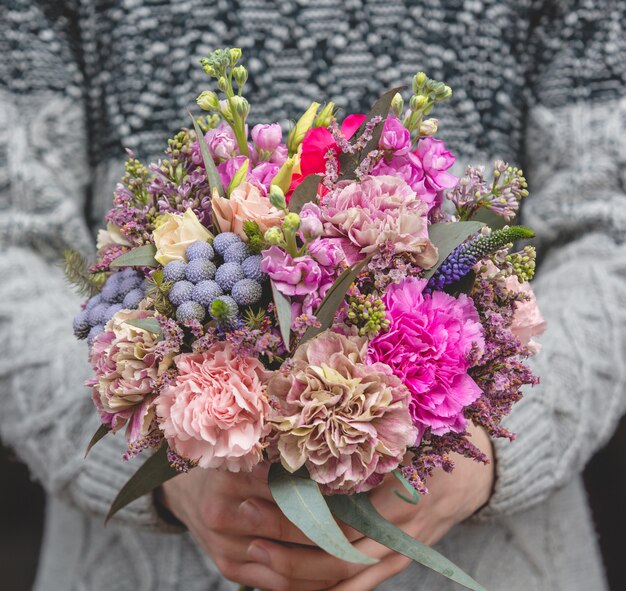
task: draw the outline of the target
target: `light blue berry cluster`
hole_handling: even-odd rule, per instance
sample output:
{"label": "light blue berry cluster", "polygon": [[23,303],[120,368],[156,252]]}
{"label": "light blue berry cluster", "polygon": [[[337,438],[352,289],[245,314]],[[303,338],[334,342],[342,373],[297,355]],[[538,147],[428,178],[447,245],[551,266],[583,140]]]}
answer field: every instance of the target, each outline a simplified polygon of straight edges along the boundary
{"label": "light blue berry cluster", "polygon": [[73,328],[75,336],[80,339],[87,338],[90,346],[97,335],[103,332],[106,324],[117,312],[123,309],[136,309],[145,297],[147,284],[143,274],[132,268],[127,268],[109,276],[100,293],[89,299],[84,308],[74,319]]}
{"label": "light blue berry cluster", "polygon": [[[268,278],[260,269],[261,255],[252,254],[247,244],[235,233],[226,232],[216,235],[212,246],[205,242],[195,242],[186,249],[187,262],[180,260],[173,261],[165,265],[163,271],[163,280],[174,283],[168,295],[170,301],[176,308],[176,319],[180,322],[194,320],[202,322],[208,317],[215,317],[218,312],[223,317],[225,313],[228,320],[236,320],[240,307],[255,305],[262,298],[262,283]],[[221,301],[223,305],[213,306],[215,301]]]}

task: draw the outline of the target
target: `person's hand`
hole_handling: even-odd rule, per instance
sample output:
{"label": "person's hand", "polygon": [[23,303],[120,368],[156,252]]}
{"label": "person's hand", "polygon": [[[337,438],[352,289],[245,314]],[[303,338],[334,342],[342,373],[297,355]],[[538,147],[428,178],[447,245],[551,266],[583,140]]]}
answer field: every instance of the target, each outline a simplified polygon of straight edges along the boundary
{"label": "person's hand", "polygon": [[[212,559],[224,577],[235,582],[259,589],[275,591],[313,591],[328,588],[339,580],[313,568],[303,568],[295,562],[297,558],[288,544],[312,544],[285,516],[273,501],[267,482],[267,464],[261,464],[248,474],[213,470],[195,469],[186,474],[182,474],[163,484],[160,493],[161,502],[185,525],[203,549]],[[256,543],[256,539],[273,540],[272,547],[281,547],[281,556],[292,564],[293,568],[275,568],[270,564],[264,564]],[[322,550],[311,548],[309,556],[313,556],[314,560],[325,554]]]}
{"label": "person's hand", "polygon": [[[471,429],[473,442],[490,458],[491,463],[486,466],[459,456],[455,457],[455,470],[450,475],[438,469],[428,481],[429,494],[424,496],[416,506],[401,501],[392,490],[404,490],[393,475],[389,475],[381,485],[369,494],[374,505],[383,516],[413,537],[429,545],[436,543],[455,525],[473,514],[489,500],[494,479],[492,443],[486,433],[480,429]],[[333,591],[366,591],[402,571],[411,561],[407,558],[367,538],[349,534],[349,538],[360,551],[379,560],[377,564],[369,567],[342,561],[316,548],[303,546],[289,547],[267,540],[257,539],[250,546],[256,549],[251,557],[270,568],[273,572],[288,578],[314,579],[324,577],[340,580],[337,584],[327,587]],[[299,588],[295,586],[291,590],[295,591]]]}

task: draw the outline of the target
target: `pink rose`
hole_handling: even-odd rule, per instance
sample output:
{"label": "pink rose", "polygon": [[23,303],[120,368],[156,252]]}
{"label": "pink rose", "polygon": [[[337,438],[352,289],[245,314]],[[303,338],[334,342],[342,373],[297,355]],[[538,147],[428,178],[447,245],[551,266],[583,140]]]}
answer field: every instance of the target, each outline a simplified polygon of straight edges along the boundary
{"label": "pink rose", "polygon": [[231,344],[223,341],[215,344],[204,353],[179,355],[174,359],[178,372],[177,380],[163,388],[155,402],[158,420],[171,449],[182,457],[197,463],[201,468],[222,468],[232,472],[249,471],[262,459],[262,451],[265,446],[264,440],[270,430],[267,420],[270,410],[265,391],[265,385],[271,375],[257,359],[236,355]]}

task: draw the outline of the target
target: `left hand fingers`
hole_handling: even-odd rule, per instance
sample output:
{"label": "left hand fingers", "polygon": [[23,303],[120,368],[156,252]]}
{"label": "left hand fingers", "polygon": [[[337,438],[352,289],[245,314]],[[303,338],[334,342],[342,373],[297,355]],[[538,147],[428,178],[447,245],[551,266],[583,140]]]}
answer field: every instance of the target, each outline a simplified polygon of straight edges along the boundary
{"label": "left hand fingers", "polygon": [[[321,549],[303,546],[287,546],[275,543],[265,539],[256,539],[249,545],[247,555],[249,560],[268,566],[273,570],[281,575],[290,579],[325,580],[334,580],[338,581],[353,577],[368,567],[368,565],[351,563],[335,558]],[[394,552],[370,539],[361,539],[355,546],[366,555],[380,560]]]}
{"label": "left hand fingers", "polygon": [[396,553],[392,553],[375,565],[371,566],[354,576],[326,589],[326,591],[373,591],[379,584],[401,572],[410,564],[411,560],[404,556]]}

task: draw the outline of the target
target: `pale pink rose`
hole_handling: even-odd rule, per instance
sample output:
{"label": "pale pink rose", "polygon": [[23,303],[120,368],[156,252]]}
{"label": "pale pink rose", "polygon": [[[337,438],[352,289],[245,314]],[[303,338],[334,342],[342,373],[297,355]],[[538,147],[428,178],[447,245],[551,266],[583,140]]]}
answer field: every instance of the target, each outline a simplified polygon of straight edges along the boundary
{"label": "pale pink rose", "polygon": [[305,465],[313,480],[319,483],[326,494],[363,492],[371,489],[381,482],[385,474],[398,467],[409,446],[415,444],[418,433],[412,423],[409,411],[410,393],[385,363],[366,363],[367,339],[355,336],[346,336],[327,330],[298,348],[295,353],[288,372],[277,372],[268,385],[268,390],[276,404],[273,422],[277,432],[271,449],[271,457],[279,459],[286,469],[293,472]]}
{"label": "pale pink rose", "polygon": [[243,226],[244,221],[252,221],[257,223],[262,233],[271,227],[281,225],[285,215],[283,211],[272,206],[262,187],[245,181],[232,191],[229,199],[217,196],[213,196],[212,203],[216,223],[220,226],[221,232],[235,232],[247,241]]}
{"label": "pale pink rose", "polygon": [[265,391],[265,385],[271,375],[257,359],[236,355],[231,344],[223,341],[215,344],[204,353],[182,354],[174,358],[178,374],[176,380],[162,389],[155,402],[158,421],[171,449],[184,458],[196,462],[203,468],[222,468],[232,472],[249,471],[262,459],[262,452],[265,446],[264,440],[271,430],[267,420],[270,410]]}
{"label": "pale pink rose", "polygon": [[541,349],[541,344],[534,340],[533,337],[542,335],[545,330],[547,324],[539,309],[536,298],[531,286],[528,282],[520,283],[517,276],[513,275],[506,278],[505,283],[507,289],[514,291],[523,293],[527,299],[515,303],[514,313],[511,328],[511,332],[520,339],[523,345],[527,347],[528,351],[533,355],[539,353]]}
{"label": "pale pink rose", "polygon": [[321,215],[324,226],[324,235],[328,237],[338,237],[350,265],[362,259],[367,255],[377,251],[379,247],[388,242],[394,245],[396,253],[405,253],[410,254],[415,264],[425,269],[431,267],[437,260],[437,250],[428,237],[428,207],[417,197],[415,193],[404,180],[391,176],[367,176],[362,181],[345,184],[326,196]]}

